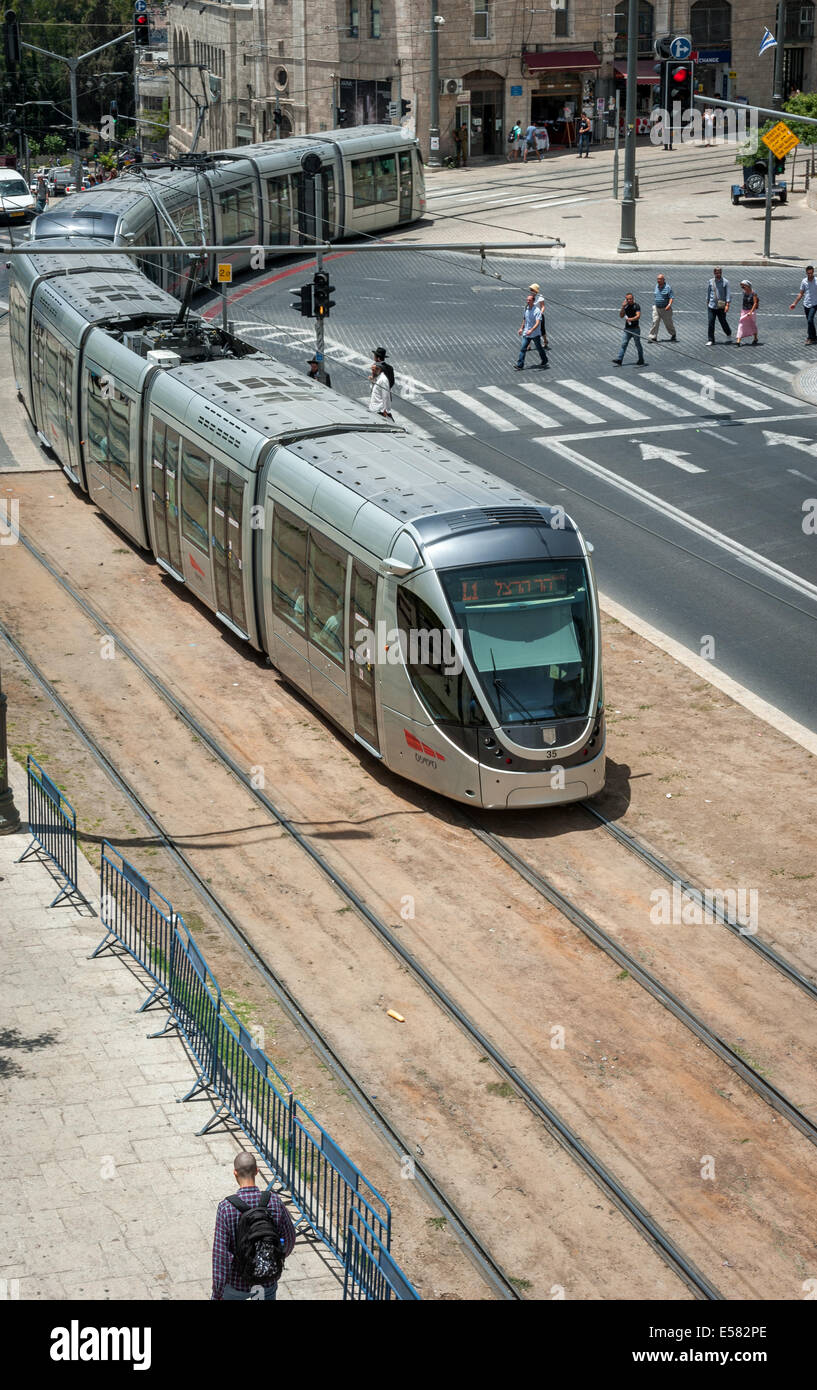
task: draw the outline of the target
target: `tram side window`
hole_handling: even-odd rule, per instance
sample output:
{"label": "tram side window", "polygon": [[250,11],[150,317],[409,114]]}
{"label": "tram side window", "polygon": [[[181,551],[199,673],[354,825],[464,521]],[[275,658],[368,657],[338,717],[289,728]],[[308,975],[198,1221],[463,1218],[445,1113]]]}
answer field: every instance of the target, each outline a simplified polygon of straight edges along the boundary
{"label": "tram side window", "polygon": [[181,492],[182,508],[182,532],[185,537],[204,551],[209,552],[208,500],[209,496],[210,461],[202,452],[186,439],[182,439],[182,488]]}
{"label": "tram side window", "polygon": [[328,238],[334,235],[336,212],[335,185],[334,170],[328,167],[325,172],[323,210],[324,226],[324,233]]}
{"label": "tram side window", "polygon": [[111,476],[124,486],[130,488],[131,476],[130,424],[131,401],[119,391],[114,391],[108,401],[108,432],[110,452],[110,466]]}
{"label": "tram side window", "polygon": [[276,507],[273,525],[272,552],[272,594],[274,611],[289,622],[302,633],[306,632],[305,613],[307,540],[308,531],[306,523]]}
{"label": "tram side window", "polygon": [[378,204],[396,201],[398,196],[396,159],[395,154],[379,157],[373,161],[375,170],[376,200]]}
{"label": "tram side window", "polygon": [[254,195],[250,185],[222,192],[219,197],[221,212],[223,244],[235,244],[254,238],[256,224]]}
{"label": "tram side window", "polygon": [[400,586],[398,590],[397,608],[401,647],[405,663],[415,689],[436,720],[463,726],[474,726],[484,722],[484,717],[469,680],[464,672],[454,670],[455,654],[445,623],[421,600]]}
{"label": "tram side window", "polygon": [[12,355],[15,373],[18,380],[22,380],[26,371],[25,352],[25,329],[26,317],[25,300],[22,292],[17,285],[12,284],[9,291],[10,321],[10,332]]}
{"label": "tram side window", "polygon": [[268,179],[267,186],[269,237],[270,244],[290,244],[290,222],[291,216],[289,182],[289,177]]}
{"label": "tram side window", "polygon": [[[86,446],[91,461],[109,473],[110,477],[129,489],[131,484],[130,424],[132,403],[129,398],[105,381],[101,375],[91,371],[89,378],[88,403],[88,422]],[[70,392],[70,377],[65,383]]]}
{"label": "tram side window", "polygon": [[353,205],[357,208],[373,205],[376,201],[374,170],[374,161],[370,158],[352,161]]}
{"label": "tram side window", "polygon": [[50,335],[46,335],[45,346],[45,377],[47,412],[51,423],[56,431],[59,427],[59,407],[58,402],[59,380],[59,350]]}
{"label": "tram side window", "polygon": [[323,535],[313,529],[310,534],[308,574],[308,608],[309,640],[337,663],[343,664],[344,637],[344,603],[347,562],[345,554]]}

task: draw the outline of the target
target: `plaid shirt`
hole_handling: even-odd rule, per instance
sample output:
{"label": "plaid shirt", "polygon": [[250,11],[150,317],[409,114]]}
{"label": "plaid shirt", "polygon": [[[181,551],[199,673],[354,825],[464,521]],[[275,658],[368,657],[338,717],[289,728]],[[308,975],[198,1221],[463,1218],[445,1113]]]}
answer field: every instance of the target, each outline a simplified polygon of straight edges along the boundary
{"label": "plaid shirt", "polygon": [[[225,1283],[242,1292],[249,1292],[253,1286],[232,1269],[235,1249],[235,1235],[241,1213],[226,1198],[219,1203],[216,1218],[212,1256],[213,1278],[211,1301],[222,1301]],[[270,1194],[269,1209],[278,1224],[279,1231],[284,1241],[282,1251],[285,1259],[290,1255],[295,1243],[295,1230],[287,1209],[275,1193]],[[256,1207],[263,1194],[254,1186],[240,1188],[235,1195],[252,1207]]]}

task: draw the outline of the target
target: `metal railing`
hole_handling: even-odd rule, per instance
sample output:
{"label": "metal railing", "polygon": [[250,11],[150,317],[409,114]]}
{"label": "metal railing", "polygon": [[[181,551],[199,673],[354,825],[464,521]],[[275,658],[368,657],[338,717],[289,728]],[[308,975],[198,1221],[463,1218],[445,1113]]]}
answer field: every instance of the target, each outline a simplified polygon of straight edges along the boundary
{"label": "metal railing", "polygon": [[[390,1256],[391,1212],[388,1203],[307,1109],[297,1102],[292,1089],[223,998],[219,986],[184,921],[111,844],[104,841],[100,869],[101,915],[106,934],[92,956],[117,943],[145,969],[154,985],[140,1011],[162,997],[170,1010],[164,1026],[154,1038],[175,1029],[182,1035],[199,1071],[183,1102],[203,1091],[213,1092],[220,1104],[198,1133],[203,1134],[219,1121],[232,1120],[255,1148],[275,1180],[288,1189],[300,1218],[346,1267],[345,1281],[358,1288],[358,1267],[365,1272],[366,1297],[419,1297],[394,1291],[412,1287]],[[348,1272],[350,1230],[355,1232],[352,1272]]]}
{"label": "metal railing", "polygon": [[33,757],[29,753],[27,760],[28,820],[32,841],[17,862],[22,862],[34,852],[44,853],[68,882],[48,906],[53,907],[63,898],[82,897],[78,885],[77,827],[76,814],[72,806]]}
{"label": "metal railing", "polygon": [[403,1273],[376,1233],[358,1210],[352,1209],[348,1225],[344,1271],[344,1301],[407,1301],[420,1300],[420,1295]]}

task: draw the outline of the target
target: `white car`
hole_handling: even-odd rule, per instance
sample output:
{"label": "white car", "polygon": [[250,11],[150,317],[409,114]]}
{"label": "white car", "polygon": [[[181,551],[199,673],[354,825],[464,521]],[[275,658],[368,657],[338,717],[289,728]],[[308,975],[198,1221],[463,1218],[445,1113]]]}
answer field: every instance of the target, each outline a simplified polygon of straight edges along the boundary
{"label": "white car", "polygon": [[35,201],[30,189],[23,176],[18,171],[10,169],[0,169],[0,221],[11,223],[16,222],[29,222],[33,218]]}

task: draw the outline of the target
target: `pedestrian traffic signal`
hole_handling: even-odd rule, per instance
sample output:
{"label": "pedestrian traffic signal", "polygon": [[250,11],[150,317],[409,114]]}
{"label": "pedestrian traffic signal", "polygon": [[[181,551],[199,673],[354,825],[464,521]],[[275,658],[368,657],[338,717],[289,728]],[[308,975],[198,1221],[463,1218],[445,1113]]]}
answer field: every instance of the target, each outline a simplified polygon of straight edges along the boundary
{"label": "pedestrian traffic signal", "polygon": [[11,71],[17,67],[21,59],[21,52],[19,30],[16,13],[12,10],[6,10],[4,16],[3,36],[4,40],[4,52],[7,69]]}
{"label": "pedestrian traffic signal", "polygon": [[137,48],[146,48],[150,46],[150,21],[147,13],[137,11],[134,15],[134,43]]}
{"label": "pedestrian traffic signal", "polygon": [[313,317],[312,304],[312,284],[308,283],[300,287],[291,289],[290,292],[295,297],[295,301],[292,307],[300,312],[301,315],[307,317]]}
{"label": "pedestrian traffic signal", "polygon": [[337,122],[339,127],[346,125],[347,115],[347,111],[345,107],[337,107]]}
{"label": "pedestrian traffic signal", "polygon": [[411,102],[405,99],[401,99],[401,118],[409,115],[411,108]]}
{"label": "pedestrian traffic signal", "polygon": [[276,127],[281,127],[283,119],[282,112],[277,108],[273,111],[272,116],[273,122]]}
{"label": "pedestrian traffic signal", "polygon": [[314,298],[315,316],[319,318],[329,317],[330,309],[335,306],[335,301],[330,297],[336,288],[329,283],[329,275],[324,272],[316,272],[313,279],[314,287]]}

